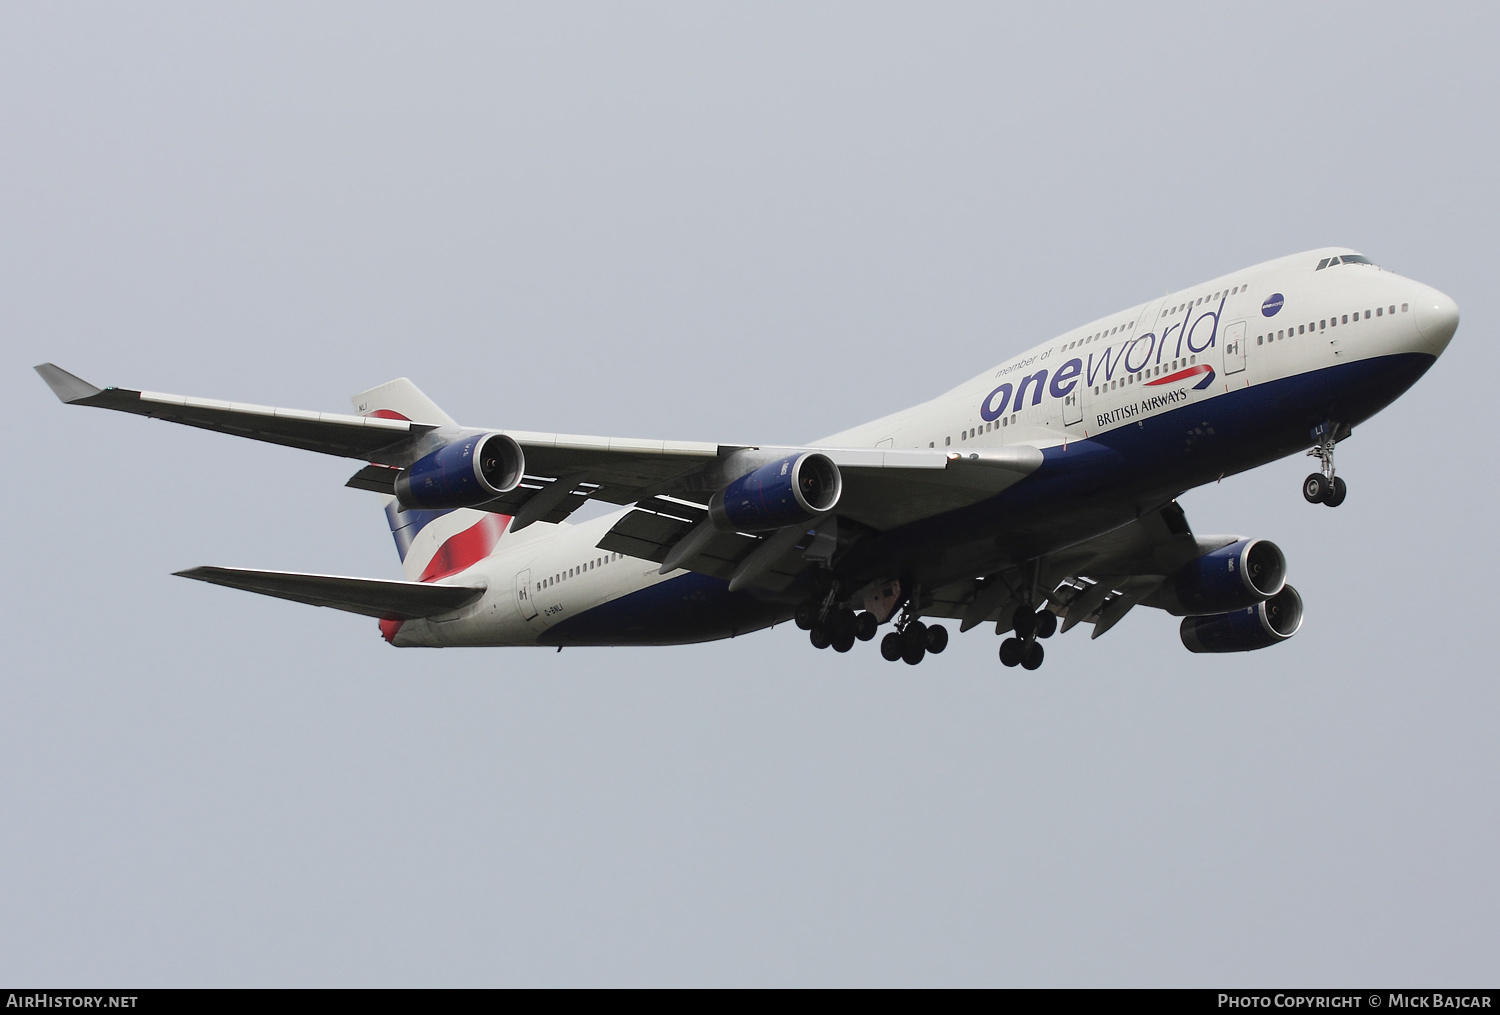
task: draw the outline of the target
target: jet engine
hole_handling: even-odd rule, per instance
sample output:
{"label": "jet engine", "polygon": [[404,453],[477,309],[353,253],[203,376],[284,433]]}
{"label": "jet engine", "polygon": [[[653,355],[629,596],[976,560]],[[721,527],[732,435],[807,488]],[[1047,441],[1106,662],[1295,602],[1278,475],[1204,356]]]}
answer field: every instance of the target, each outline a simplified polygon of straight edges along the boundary
{"label": "jet engine", "polygon": [[1276,595],[1249,608],[1212,616],[1191,616],[1182,621],[1180,632],[1183,643],[1190,651],[1197,653],[1223,653],[1255,650],[1277,644],[1293,636],[1300,628],[1304,616],[1301,597],[1291,585],[1284,585]]}
{"label": "jet engine", "polygon": [[725,531],[764,531],[808,521],[833,509],[841,496],[842,480],[838,468],[827,456],[813,451],[772,461],[733,481],[710,500],[709,509],[714,526]]}
{"label": "jet engine", "polygon": [[1224,614],[1254,606],[1278,594],[1285,585],[1287,567],[1285,557],[1276,545],[1267,540],[1242,539],[1197,558],[1170,580],[1147,601],[1176,616],[1198,616]]}
{"label": "jet engine", "polygon": [[395,483],[395,493],[403,508],[446,509],[476,506],[514,489],[519,485],[524,469],[524,452],[513,439],[503,434],[491,433],[456,441],[420,459],[399,475]]}

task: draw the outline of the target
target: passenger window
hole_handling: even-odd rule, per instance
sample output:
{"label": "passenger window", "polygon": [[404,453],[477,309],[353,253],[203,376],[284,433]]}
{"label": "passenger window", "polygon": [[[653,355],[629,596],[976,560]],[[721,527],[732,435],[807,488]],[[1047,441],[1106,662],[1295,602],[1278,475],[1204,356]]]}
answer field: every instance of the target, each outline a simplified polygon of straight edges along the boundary
{"label": "passenger window", "polygon": [[1408,312],[1409,304],[1403,303],[1401,306],[1401,312]]}
{"label": "passenger window", "polygon": [[1368,320],[1371,316],[1371,311],[1367,309],[1364,313],[1364,319]]}
{"label": "passenger window", "polygon": [[951,437],[945,437],[945,446],[951,445]]}
{"label": "passenger window", "polygon": [[1383,308],[1377,307],[1376,310],[1376,316],[1379,317],[1383,315]]}

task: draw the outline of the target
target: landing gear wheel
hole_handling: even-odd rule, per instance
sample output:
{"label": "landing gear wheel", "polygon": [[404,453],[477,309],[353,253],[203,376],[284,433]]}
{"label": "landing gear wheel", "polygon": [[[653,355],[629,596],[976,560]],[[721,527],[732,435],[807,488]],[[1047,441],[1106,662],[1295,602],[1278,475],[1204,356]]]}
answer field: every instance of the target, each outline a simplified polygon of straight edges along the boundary
{"label": "landing gear wheel", "polygon": [[855,636],[851,633],[841,633],[832,640],[832,646],[835,651],[841,653],[845,653],[851,650],[855,642]]}
{"label": "landing gear wheel", "polygon": [[832,642],[832,637],[826,625],[818,625],[811,630],[809,636],[811,644],[818,649],[823,649],[828,647]]}
{"label": "landing gear wheel", "polygon": [[1020,639],[1012,637],[1006,639],[1000,644],[999,657],[1002,664],[1007,667],[1014,667],[1021,662],[1024,652],[1024,644]]}
{"label": "landing gear wheel", "polygon": [[909,665],[917,665],[922,661],[926,653],[925,646],[919,644],[914,647],[908,642],[904,647],[901,658]]}
{"label": "landing gear wheel", "polygon": [[869,641],[873,639],[878,629],[878,622],[873,614],[868,612],[863,612],[858,615],[856,622],[856,637],[861,641]]}
{"label": "landing gear wheel", "polygon": [[1325,502],[1332,488],[1328,480],[1320,473],[1315,473],[1309,475],[1304,481],[1302,490],[1304,498],[1310,503],[1321,503]]}
{"label": "landing gear wheel", "polygon": [[934,654],[940,654],[947,646],[949,639],[947,629],[941,625],[932,625],[927,628],[926,643],[926,650]]}
{"label": "landing gear wheel", "polygon": [[1329,493],[1325,497],[1323,503],[1330,507],[1337,507],[1342,503],[1347,495],[1347,485],[1341,477],[1334,477]]}
{"label": "landing gear wheel", "polygon": [[880,650],[884,659],[891,662],[901,659],[904,651],[904,641],[898,632],[892,631],[882,639]]}
{"label": "landing gear wheel", "polygon": [[1057,616],[1049,610],[1043,609],[1034,615],[1036,636],[1041,639],[1049,638],[1055,634],[1058,626]]}
{"label": "landing gear wheel", "polygon": [[902,632],[903,643],[909,649],[918,649],[925,651],[927,640],[927,626],[918,620],[911,620]]}
{"label": "landing gear wheel", "polygon": [[1025,606],[1021,606],[1016,609],[1013,620],[1013,628],[1017,638],[1025,640],[1033,636],[1037,631],[1038,617]]}
{"label": "landing gear wheel", "polygon": [[857,618],[851,609],[841,609],[833,612],[829,617],[828,625],[835,643],[846,639],[852,644],[855,639],[857,630]]}
{"label": "landing gear wheel", "polygon": [[1041,644],[1033,642],[1026,650],[1021,662],[1022,667],[1030,672],[1039,668],[1042,664],[1045,652]]}
{"label": "landing gear wheel", "polygon": [[799,629],[810,631],[816,623],[818,614],[818,606],[810,600],[804,602],[797,607],[794,616],[794,622]]}

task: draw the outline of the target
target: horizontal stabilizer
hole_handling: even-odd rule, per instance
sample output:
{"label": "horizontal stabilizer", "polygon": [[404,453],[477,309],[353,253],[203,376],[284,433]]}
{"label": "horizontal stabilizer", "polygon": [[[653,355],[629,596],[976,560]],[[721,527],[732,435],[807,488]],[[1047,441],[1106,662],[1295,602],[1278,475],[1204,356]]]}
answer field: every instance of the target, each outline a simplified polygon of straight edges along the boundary
{"label": "horizontal stabilizer", "polygon": [[179,576],[317,606],[328,607],[382,619],[405,620],[430,617],[454,611],[478,599],[484,593],[484,588],[475,587],[208,566],[204,566],[174,573]]}

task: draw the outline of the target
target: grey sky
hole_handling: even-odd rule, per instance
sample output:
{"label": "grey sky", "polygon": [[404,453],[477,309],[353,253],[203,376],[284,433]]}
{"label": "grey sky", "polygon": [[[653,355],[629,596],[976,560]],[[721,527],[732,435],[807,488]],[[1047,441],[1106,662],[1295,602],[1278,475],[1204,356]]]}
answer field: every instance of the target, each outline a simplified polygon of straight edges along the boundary
{"label": "grey sky", "polygon": [[[61,984],[1493,984],[1500,969],[1495,496],[1491,409],[1495,355],[1497,15],[1491,5],[942,5],[128,5],[5,4],[0,17],[0,392],[24,425],[10,443],[0,753],[0,981]],[[1286,551],[1308,620],[1290,644],[1228,659],[1190,656],[1169,617],[1142,609],[1097,642],[1083,628],[1053,642],[1037,675],[1000,668],[993,633],[975,630],[918,669],[812,649],[794,628],[683,650],[391,650],[368,620],[185,582],[169,572],[208,563],[398,577],[398,560],[373,496],[342,488],[350,463],[57,403],[29,366],[51,359],[95,382],[342,412],[350,393],[405,374],[464,423],[731,442],[805,440],[924,399],[1054,333],[1169,289],[1324,243],[1349,245],[1456,298],[1464,318],[1450,351],[1415,389],[1339,448],[1350,500],[1335,513],[1300,499],[1307,460],[1288,460],[1182,498],[1195,529],[1271,537]]]}

